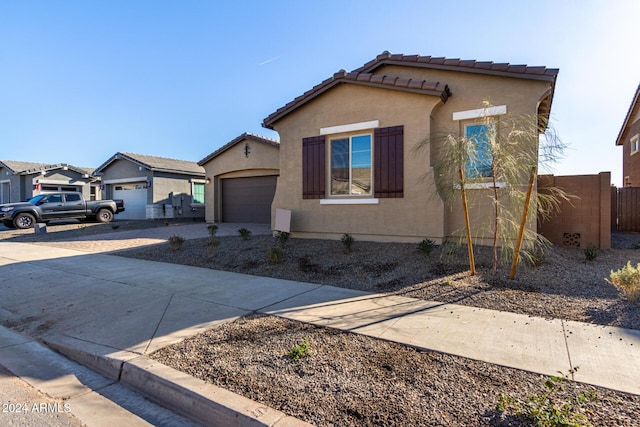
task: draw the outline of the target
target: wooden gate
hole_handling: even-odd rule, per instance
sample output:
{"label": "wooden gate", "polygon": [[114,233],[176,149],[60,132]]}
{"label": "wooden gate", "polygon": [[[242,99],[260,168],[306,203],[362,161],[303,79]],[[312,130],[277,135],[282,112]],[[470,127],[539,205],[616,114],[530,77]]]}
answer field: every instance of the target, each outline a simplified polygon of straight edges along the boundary
{"label": "wooden gate", "polygon": [[626,187],[617,189],[617,231],[633,231],[640,232],[640,187]]}

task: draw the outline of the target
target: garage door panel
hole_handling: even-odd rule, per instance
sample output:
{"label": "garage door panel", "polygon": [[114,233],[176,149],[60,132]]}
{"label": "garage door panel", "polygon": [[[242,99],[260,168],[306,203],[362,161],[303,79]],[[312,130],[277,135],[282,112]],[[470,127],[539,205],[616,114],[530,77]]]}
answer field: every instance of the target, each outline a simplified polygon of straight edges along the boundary
{"label": "garage door panel", "polygon": [[125,211],[120,213],[115,217],[118,219],[133,219],[142,220],[146,219],[146,212],[147,190],[142,183],[133,183],[129,184],[119,184],[113,186],[113,199],[121,199],[124,201]]}
{"label": "garage door panel", "polygon": [[276,176],[265,176],[263,177],[237,178],[222,179],[222,221],[227,222],[262,223],[271,223],[271,206],[275,193],[277,178]]}

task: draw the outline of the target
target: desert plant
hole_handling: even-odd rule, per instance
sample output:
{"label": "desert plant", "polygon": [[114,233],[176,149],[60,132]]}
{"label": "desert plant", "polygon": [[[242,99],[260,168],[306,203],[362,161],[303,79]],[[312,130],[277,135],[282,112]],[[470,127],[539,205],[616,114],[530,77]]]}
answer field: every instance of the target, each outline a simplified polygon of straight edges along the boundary
{"label": "desert plant", "polygon": [[276,240],[280,245],[283,249],[290,236],[288,232],[278,231],[274,236]]}
{"label": "desert plant", "polygon": [[300,358],[307,355],[311,352],[310,347],[310,342],[305,338],[303,342],[292,347],[289,352],[289,357],[295,361],[299,361]]}
{"label": "desert plant", "polygon": [[[436,181],[437,197],[450,206],[462,198],[463,210],[466,218],[481,205],[483,210],[490,205],[491,214],[485,216],[472,232],[467,222],[465,233],[471,270],[475,270],[471,241],[473,237],[491,240],[493,252],[493,271],[495,275],[500,261],[510,261],[521,253],[532,250],[539,242],[548,242],[535,231],[522,226],[538,218],[547,219],[558,210],[562,201],[571,199],[559,188],[551,186],[542,186],[529,199],[529,190],[533,185],[526,186],[526,179],[535,182],[538,164],[544,168],[558,160],[566,147],[543,116],[505,114],[498,116],[490,114],[493,107],[489,102],[484,102],[481,109],[486,115],[479,118],[478,123],[467,127],[462,135],[451,133],[425,138],[418,147],[430,146],[435,158],[433,173]],[[465,188],[479,188],[483,191],[465,191]],[[519,242],[524,242],[524,247],[520,250]]]}
{"label": "desert plant", "polygon": [[[559,426],[590,426],[582,411],[582,407],[590,401],[598,400],[595,389],[590,389],[585,393],[579,392],[579,386],[562,373],[560,376],[550,376],[543,384],[545,391],[539,395],[528,395],[526,400],[510,397],[500,393],[497,408],[500,412],[511,411],[517,416],[526,418],[536,426],[554,427]],[[560,398],[561,393],[566,396],[567,391],[570,397]]]}
{"label": "desert plant", "polygon": [[275,246],[268,248],[267,255],[267,259],[270,264],[278,264],[282,260],[283,254],[283,250],[279,247]]}
{"label": "desert plant", "polygon": [[351,248],[354,241],[354,237],[349,234],[346,233],[342,235],[341,241],[344,246],[345,253],[349,253],[351,252]]}
{"label": "desert plant", "polygon": [[610,276],[610,280],[604,279],[609,283],[613,285],[624,293],[630,302],[636,302],[640,297],[640,263],[634,268],[629,260],[626,266],[616,271],[611,271]]}
{"label": "desert plant", "polygon": [[251,231],[245,228],[242,228],[238,230],[238,231],[240,235],[243,240],[248,240],[252,234]]}
{"label": "desert plant", "polygon": [[214,237],[216,235],[218,228],[218,226],[214,224],[211,224],[207,226],[207,227],[210,237]]}
{"label": "desert plant", "polygon": [[587,261],[592,261],[596,259],[599,255],[599,250],[594,246],[591,245],[589,246],[583,250],[583,252]]}
{"label": "desert plant", "polygon": [[426,238],[419,242],[418,245],[418,250],[426,257],[428,257],[432,251],[435,246],[435,241],[434,241],[430,239]]}
{"label": "desert plant", "polygon": [[206,243],[207,247],[207,254],[209,258],[213,257],[217,252],[219,245],[219,240],[218,240],[214,238],[209,238]]}
{"label": "desert plant", "polygon": [[546,258],[546,251],[538,246],[537,246],[530,251],[525,254],[525,259],[530,267],[536,268],[541,266],[545,262]]}
{"label": "desert plant", "polygon": [[174,250],[176,250],[180,248],[185,241],[185,240],[186,239],[181,236],[175,234],[170,236],[168,240],[170,247]]}

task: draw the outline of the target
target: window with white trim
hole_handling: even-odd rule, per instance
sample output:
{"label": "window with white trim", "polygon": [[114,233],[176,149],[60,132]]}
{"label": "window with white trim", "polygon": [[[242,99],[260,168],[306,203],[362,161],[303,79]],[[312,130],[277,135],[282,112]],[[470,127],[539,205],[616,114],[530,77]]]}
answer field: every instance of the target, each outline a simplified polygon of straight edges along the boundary
{"label": "window with white trim", "polygon": [[330,195],[372,195],[372,134],[364,134],[338,138],[330,140]]}
{"label": "window with white trim", "polygon": [[640,151],[640,134],[636,134],[636,135],[632,137],[630,141],[631,143],[631,149],[630,153],[633,154],[638,153],[636,152]]}

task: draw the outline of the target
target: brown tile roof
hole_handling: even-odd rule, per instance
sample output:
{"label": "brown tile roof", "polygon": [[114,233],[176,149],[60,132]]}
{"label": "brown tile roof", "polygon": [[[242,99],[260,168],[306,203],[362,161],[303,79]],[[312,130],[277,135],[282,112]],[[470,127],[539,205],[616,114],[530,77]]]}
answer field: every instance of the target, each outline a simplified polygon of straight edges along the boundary
{"label": "brown tile roof", "polygon": [[507,63],[496,63],[489,61],[463,60],[456,58],[452,58],[412,55],[395,54],[385,51],[379,55],[373,60],[353,71],[358,72],[370,73],[384,65],[398,65],[466,72],[539,80],[554,82],[559,71],[558,69],[541,66],[514,65]]}
{"label": "brown tile roof", "polygon": [[349,73],[343,70],[303,94],[276,111],[263,120],[263,126],[272,129],[275,122],[309,101],[335,86],[344,83],[353,83],[440,96],[445,103],[451,94],[449,87],[444,83],[404,78],[375,74],[374,71],[385,65],[396,65],[447,70],[535,80],[539,80],[551,82],[552,86],[550,94],[541,105],[540,112],[545,115],[549,116],[558,69],[541,66],[514,65],[507,63],[496,63],[488,61],[464,60],[457,58],[434,57],[428,56],[395,54],[385,51],[374,59],[361,67]]}
{"label": "brown tile roof", "polygon": [[640,84],[639,84],[625,118],[616,140],[616,145],[623,145],[625,140],[624,136],[630,121],[634,114],[633,114],[635,109],[640,107]]}
{"label": "brown tile roof", "polygon": [[204,176],[205,170],[195,162],[139,154],[123,152],[118,152],[104,163],[95,169],[94,173],[99,173],[112,162],[116,160],[123,159],[127,160],[154,171],[193,175],[199,175]]}
{"label": "brown tile roof", "polygon": [[355,84],[383,88],[405,91],[429,95],[438,96],[445,102],[452,95],[448,85],[438,82],[433,82],[417,79],[413,79],[360,72],[349,72],[341,70],[295,99],[265,118],[262,125],[267,128],[272,129],[274,123],[294,110],[336,86],[342,84]]}
{"label": "brown tile roof", "polygon": [[198,165],[202,166],[229,149],[238,143],[244,140],[249,140],[265,144],[279,148],[280,146],[279,141],[254,134],[245,132],[232,140],[207,156],[198,162]]}

